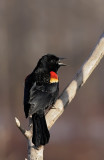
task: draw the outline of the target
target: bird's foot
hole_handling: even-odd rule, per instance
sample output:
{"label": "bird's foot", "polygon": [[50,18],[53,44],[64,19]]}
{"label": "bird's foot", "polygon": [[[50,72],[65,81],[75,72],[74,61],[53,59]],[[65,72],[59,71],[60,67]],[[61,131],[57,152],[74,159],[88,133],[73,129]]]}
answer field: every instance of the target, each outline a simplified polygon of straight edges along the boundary
{"label": "bird's foot", "polygon": [[50,109],[55,109],[57,108],[53,105]]}

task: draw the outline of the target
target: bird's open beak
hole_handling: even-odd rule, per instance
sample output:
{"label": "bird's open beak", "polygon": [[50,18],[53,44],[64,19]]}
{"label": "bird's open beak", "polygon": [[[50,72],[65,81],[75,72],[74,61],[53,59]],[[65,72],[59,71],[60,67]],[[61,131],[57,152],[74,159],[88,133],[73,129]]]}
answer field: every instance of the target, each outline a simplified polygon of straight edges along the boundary
{"label": "bird's open beak", "polygon": [[58,61],[59,66],[66,66],[68,65],[60,61],[65,59],[67,58],[59,58],[59,63]]}

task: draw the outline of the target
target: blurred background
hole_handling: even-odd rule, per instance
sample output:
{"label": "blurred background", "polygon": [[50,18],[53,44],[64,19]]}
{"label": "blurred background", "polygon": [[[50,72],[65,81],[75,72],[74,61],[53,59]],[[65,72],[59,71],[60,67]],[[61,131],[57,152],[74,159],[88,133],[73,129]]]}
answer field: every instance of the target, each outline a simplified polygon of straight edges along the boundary
{"label": "blurred background", "polygon": [[[67,57],[66,63],[70,64],[70,67],[64,67],[59,70],[60,84],[60,93],[72,79],[74,75],[89,55],[104,30],[104,1],[102,0],[53,0],[33,0],[0,0],[0,160],[24,160],[27,155],[27,141],[15,125],[14,117],[17,116],[24,127],[28,128],[28,120],[25,119],[23,108],[23,101],[24,79],[34,68],[40,57],[47,53],[52,53],[61,57]],[[104,58],[85,84],[80,90],[73,101],[66,109],[62,116],[57,121],[51,130],[51,136],[50,143],[45,147],[44,156],[45,160],[58,160],[56,159],[65,160],[104,160],[104,64]]]}

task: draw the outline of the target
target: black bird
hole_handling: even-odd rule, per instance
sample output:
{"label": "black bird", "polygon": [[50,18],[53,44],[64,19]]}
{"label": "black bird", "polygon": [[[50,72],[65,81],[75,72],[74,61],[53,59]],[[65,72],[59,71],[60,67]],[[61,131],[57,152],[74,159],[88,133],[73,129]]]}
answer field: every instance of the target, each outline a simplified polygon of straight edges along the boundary
{"label": "black bird", "polygon": [[45,111],[47,108],[52,106],[55,102],[58,96],[59,90],[59,81],[58,77],[57,72],[60,66],[62,66],[66,65],[60,62],[60,58],[56,57],[55,55],[47,54],[40,59],[32,73],[27,76],[25,80],[24,97],[24,110],[26,118],[31,115],[32,115],[33,127],[33,134],[32,141],[36,148],[37,148],[37,150],[40,145],[44,145],[48,143],[50,136],[50,134],[48,130],[45,118]]}

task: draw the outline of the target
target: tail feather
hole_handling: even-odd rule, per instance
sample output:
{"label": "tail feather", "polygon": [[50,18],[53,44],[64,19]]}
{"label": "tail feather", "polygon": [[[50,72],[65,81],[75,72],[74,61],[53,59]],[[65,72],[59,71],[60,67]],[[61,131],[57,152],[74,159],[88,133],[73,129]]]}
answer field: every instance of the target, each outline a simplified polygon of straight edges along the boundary
{"label": "tail feather", "polygon": [[48,143],[50,136],[50,134],[48,130],[44,114],[40,115],[36,113],[32,115],[33,125],[33,134],[32,141],[37,148],[41,145],[44,145]]}

